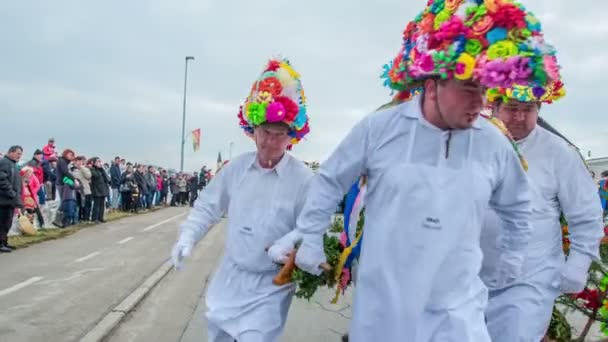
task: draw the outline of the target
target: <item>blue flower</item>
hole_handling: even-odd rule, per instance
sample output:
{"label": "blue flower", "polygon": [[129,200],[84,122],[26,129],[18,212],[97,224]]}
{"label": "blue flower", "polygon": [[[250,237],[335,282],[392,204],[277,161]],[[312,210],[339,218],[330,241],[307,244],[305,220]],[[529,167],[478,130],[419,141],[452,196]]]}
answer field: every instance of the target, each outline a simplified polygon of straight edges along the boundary
{"label": "blue flower", "polygon": [[498,41],[506,40],[507,36],[507,32],[506,28],[498,27],[493,29],[486,34],[486,37],[490,45]]}

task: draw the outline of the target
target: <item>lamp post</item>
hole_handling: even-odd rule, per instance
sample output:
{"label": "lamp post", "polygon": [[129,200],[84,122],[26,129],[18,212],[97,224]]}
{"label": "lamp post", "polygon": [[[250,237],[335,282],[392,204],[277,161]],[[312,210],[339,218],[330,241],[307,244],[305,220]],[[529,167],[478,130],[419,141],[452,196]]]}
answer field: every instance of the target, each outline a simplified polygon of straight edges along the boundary
{"label": "lamp post", "polygon": [[184,157],[185,135],[185,131],[186,109],[186,94],[187,86],[188,64],[188,60],[194,60],[194,56],[185,56],[185,72],[184,83],[183,106],[182,126],[181,141],[181,149],[180,170],[183,174],[184,166]]}

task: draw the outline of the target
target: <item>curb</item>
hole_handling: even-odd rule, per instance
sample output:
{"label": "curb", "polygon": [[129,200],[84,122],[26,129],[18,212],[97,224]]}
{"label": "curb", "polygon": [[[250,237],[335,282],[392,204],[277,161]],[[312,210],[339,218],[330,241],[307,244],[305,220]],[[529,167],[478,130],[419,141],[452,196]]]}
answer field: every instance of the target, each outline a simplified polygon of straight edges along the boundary
{"label": "curb", "polygon": [[101,341],[111,333],[123,320],[129,312],[138,305],[155,286],[159,282],[169,273],[173,266],[170,260],[166,260],[156,271],[154,271],[149,277],[128,296],[108,313],[84,336],[78,341],[83,342],[97,342]]}

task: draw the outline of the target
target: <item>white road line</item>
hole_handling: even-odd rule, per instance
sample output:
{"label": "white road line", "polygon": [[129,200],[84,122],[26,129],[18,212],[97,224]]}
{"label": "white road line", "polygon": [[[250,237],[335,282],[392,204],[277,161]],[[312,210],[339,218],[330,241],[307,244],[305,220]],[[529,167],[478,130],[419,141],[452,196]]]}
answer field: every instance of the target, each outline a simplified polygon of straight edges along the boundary
{"label": "white road line", "polygon": [[146,232],[156,228],[179,217],[184,215],[187,213],[182,213],[178,215],[177,215],[163,221],[157,223],[153,225],[147,227],[142,230],[142,232]]}
{"label": "white road line", "polygon": [[133,237],[128,237],[122,240],[117,242],[119,244],[123,244],[128,242],[133,239],[135,238]]}
{"label": "white road line", "polygon": [[19,290],[35,283],[43,279],[43,277],[33,277],[21,283],[15,285],[11,287],[4,290],[0,291],[0,297],[4,296]]}
{"label": "white road line", "polygon": [[82,262],[90,259],[100,254],[100,252],[92,252],[94,253],[90,253],[90,254],[83,257],[75,260],[75,262]]}

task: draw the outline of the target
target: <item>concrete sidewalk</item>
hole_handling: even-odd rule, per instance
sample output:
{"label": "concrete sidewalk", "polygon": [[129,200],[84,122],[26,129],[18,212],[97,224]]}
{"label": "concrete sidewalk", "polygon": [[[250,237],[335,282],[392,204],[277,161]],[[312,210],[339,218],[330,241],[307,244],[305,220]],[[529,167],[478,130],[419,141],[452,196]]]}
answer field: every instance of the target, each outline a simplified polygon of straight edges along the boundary
{"label": "concrete sidewalk", "polygon": [[[334,292],[327,289],[322,289],[312,298],[310,302],[294,298],[289,314],[287,323],[281,342],[299,342],[306,341],[329,342],[337,342],[341,341],[341,337],[347,330],[351,315],[351,298],[350,293],[346,293],[344,297],[340,297],[339,303],[335,305],[330,303],[333,296]],[[199,304],[182,337],[180,342],[207,342],[207,336],[204,301],[199,301]]]}

